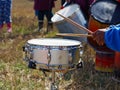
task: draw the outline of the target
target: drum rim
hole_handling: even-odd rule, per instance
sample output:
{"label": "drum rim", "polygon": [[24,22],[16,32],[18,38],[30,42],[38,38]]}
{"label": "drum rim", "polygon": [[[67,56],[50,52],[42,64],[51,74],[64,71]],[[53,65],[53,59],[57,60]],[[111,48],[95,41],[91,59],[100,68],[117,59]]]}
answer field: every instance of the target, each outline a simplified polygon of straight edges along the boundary
{"label": "drum rim", "polygon": [[[65,7],[68,8],[71,6],[77,6],[78,8],[77,7],[75,11],[75,12],[73,12],[70,17],[70,14],[67,18],[73,17],[73,16],[75,13],[76,12],[80,9],[79,5],[77,4],[70,4],[72,5]],[[57,23],[63,22],[67,20],[62,19],[57,21],[53,20],[54,16],[51,18],[51,21],[56,24]],[[56,11],[59,12],[63,10],[58,10],[60,11]],[[56,13],[55,15],[57,15]]]}
{"label": "drum rim", "polygon": [[[56,38],[38,38],[34,39],[31,39],[27,41],[27,44],[35,46],[41,46],[46,47],[44,46],[53,47],[66,47],[79,46],[81,45],[81,42],[77,40],[66,39]],[[33,40],[58,40],[62,41],[62,40],[71,42],[69,41],[71,41],[77,44],[67,45],[68,44],[62,45],[53,45],[49,44],[51,45],[45,44],[39,44],[31,43],[29,42]]]}
{"label": "drum rim", "polygon": [[[69,18],[71,19],[71,17],[74,17],[76,12],[80,9],[78,7],[72,15],[71,13],[71,16],[66,17]],[[67,21],[63,19],[55,22],[52,23],[56,24],[64,22],[68,22]]]}

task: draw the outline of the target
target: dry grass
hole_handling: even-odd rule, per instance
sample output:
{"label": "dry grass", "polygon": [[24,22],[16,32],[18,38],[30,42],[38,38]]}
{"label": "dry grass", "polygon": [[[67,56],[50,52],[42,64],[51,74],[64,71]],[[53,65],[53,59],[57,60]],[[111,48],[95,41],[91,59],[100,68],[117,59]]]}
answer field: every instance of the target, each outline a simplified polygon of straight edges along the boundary
{"label": "dry grass", "polygon": [[[37,70],[32,70],[27,67],[27,64],[23,59],[24,56],[22,48],[27,41],[28,40],[34,38],[42,37],[41,34],[36,32],[35,30],[37,27],[37,20],[34,16],[33,5],[33,1],[31,0],[13,0],[13,11],[12,15],[13,19],[13,34],[10,36],[6,35],[6,31],[4,28],[3,30],[0,34],[0,90],[44,90],[46,86],[45,80],[47,82],[48,82],[41,71]],[[69,81],[61,80],[60,85],[60,90],[118,90],[120,89],[120,85],[112,80],[111,77],[112,77],[112,73],[104,73],[96,72],[94,68],[94,57],[95,53],[94,50],[87,45],[85,43],[84,48],[84,53],[82,57],[82,59],[84,62],[84,66],[83,68],[79,70],[73,71],[73,76],[71,80],[72,81]],[[44,35],[42,36],[46,37],[54,37],[57,30],[55,29],[54,31]],[[54,8],[54,12],[58,10],[60,8],[60,4],[57,3],[61,2],[58,0],[56,3],[57,8]]]}

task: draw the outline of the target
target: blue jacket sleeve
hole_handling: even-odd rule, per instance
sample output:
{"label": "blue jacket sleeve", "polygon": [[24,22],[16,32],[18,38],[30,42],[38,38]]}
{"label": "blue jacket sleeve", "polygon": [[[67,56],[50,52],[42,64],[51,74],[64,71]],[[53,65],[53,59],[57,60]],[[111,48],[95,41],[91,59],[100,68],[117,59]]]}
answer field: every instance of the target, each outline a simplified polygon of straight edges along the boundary
{"label": "blue jacket sleeve", "polygon": [[115,27],[115,25],[111,25],[107,31],[106,30],[105,37],[105,43],[107,47],[113,50],[120,52],[120,24],[116,25]]}

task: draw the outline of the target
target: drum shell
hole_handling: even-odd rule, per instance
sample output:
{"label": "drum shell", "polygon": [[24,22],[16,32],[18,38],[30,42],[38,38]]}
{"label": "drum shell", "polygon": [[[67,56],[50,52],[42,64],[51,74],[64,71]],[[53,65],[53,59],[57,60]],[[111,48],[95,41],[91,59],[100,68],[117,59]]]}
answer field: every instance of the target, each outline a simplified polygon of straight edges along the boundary
{"label": "drum shell", "polygon": [[114,54],[116,53],[109,52],[105,53],[107,52],[101,52],[97,51],[96,54],[95,67],[96,70],[102,72],[113,72],[114,70],[114,61],[115,55]]}
{"label": "drum shell", "polygon": [[[60,33],[69,33],[67,34],[71,33],[75,33],[79,34],[77,33],[83,34],[87,34],[87,32],[83,30],[78,29],[78,28],[69,22],[68,22],[64,19],[57,21],[55,21],[53,20],[56,16],[56,14],[52,17],[51,21],[52,20],[53,22],[54,24],[57,28]],[[68,16],[64,16],[63,14],[63,16],[68,18],[81,25],[85,27],[86,27],[86,21],[78,5],[76,4],[72,4],[74,5],[70,5],[61,10],[57,12],[58,13],[62,15],[62,13],[66,10],[68,10],[68,13],[72,11],[71,10],[70,8],[74,7],[74,6],[78,8],[75,8],[74,12],[70,15]],[[86,42],[87,40],[87,38],[85,37],[72,37],[64,36],[64,38],[69,39],[78,40],[82,42]],[[59,15],[58,17],[60,17]]]}
{"label": "drum shell", "polygon": [[[75,65],[79,63],[78,62],[80,58],[80,44],[75,45],[73,44],[74,45],[62,46],[63,45],[55,46],[53,45],[52,47],[50,44],[50,46],[46,44],[47,45],[37,45],[29,43],[28,42],[25,46],[26,49],[25,50],[27,53],[27,55],[26,55],[29,60],[27,61],[33,61],[35,64],[36,62],[36,64],[38,68],[50,70],[53,69],[57,71],[65,70],[73,68],[75,68]],[[64,42],[59,41],[62,43]],[[42,39],[45,40],[47,39]],[[49,38],[48,40],[50,40]],[[62,40],[61,38],[60,40]],[[67,40],[66,38],[65,40]],[[71,39],[70,41],[72,41]]]}
{"label": "drum shell", "polygon": [[[38,63],[39,63],[52,66],[63,65],[67,65],[71,64],[75,63],[73,64],[77,63],[77,62],[79,59],[79,46],[74,47],[76,46],[72,47],[66,47],[69,48],[64,50],[60,49],[62,47],[58,47],[58,49],[54,49],[50,48],[51,49],[40,48],[42,49],[38,48],[33,49],[33,60],[34,60]],[[48,63],[49,59],[48,57],[49,53],[51,55],[50,60],[51,58],[50,63]],[[69,62],[70,60],[71,62]],[[72,58],[72,61],[71,60]]]}
{"label": "drum shell", "polygon": [[[117,2],[113,0],[98,0],[94,2],[91,6],[90,11],[91,9],[91,14],[88,25],[88,29],[94,32],[99,29],[105,28],[112,24],[113,25],[120,23],[120,20],[117,18],[120,18],[120,3]],[[96,50],[101,51],[111,52],[113,51],[109,49],[106,45],[100,46],[98,45],[96,41],[94,41],[92,37],[88,37],[87,39],[89,44]]]}
{"label": "drum shell", "polygon": [[[109,26],[108,24],[101,23],[93,18],[93,16],[90,16],[88,27],[88,29],[92,31],[93,32],[94,32],[99,29],[101,28],[105,28]],[[87,40],[90,45],[91,46],[97,51],[110,52],[114,52],[114,51],[108,48],[105,44],[102,46],[98,45],[96,41],[92,39],[94,38],[92,37],[87,37]]]}
{"label": "drum shell", "polygon": [[115,52],[115,68],[120,70],[120,52]]}

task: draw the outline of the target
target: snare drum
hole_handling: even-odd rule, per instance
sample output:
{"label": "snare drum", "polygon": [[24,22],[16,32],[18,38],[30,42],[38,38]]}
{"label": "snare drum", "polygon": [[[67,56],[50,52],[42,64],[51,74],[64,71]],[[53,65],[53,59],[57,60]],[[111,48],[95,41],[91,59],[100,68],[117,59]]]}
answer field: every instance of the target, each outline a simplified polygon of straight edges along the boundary
{"label": "snare drum", "polygon": [[40,39],[34,39],[28,40],[25,46],[25,50],[26,54],[25,57],[27,60],[28,61],[33,61],[36,65],[38,68],[43,69],[51,70],[53,69],[59,71],[68,69],[73,68],[74,68],[77,63],[78,63],[80,56],[79,52],[80,52],[81,43],[79,41],[66,39],[53,38],[55,39],[49,38],[42,38]]}
{"label": "snare drum", "polygon": [[[87,22],[86,21],[81,10],[80,9],[79,5],[75,4],[70,4],[72,5],[69,5],[58,11],[56,12],[62,15],[67,18],[69,18],[75,22],[85,27]],[[83,30],[80,30],[75,26],[68,22],[63,18],[57,14],[55,14],[51,19],[51,20],[57,28],[60,33],[79,33],[86,34],[87,32]],[[86,42],[87,38],[83,37],[63,37],[69,39],[78,40],[82,42]]]}

